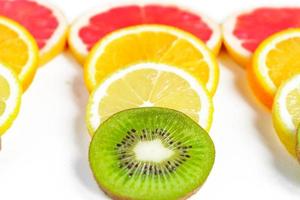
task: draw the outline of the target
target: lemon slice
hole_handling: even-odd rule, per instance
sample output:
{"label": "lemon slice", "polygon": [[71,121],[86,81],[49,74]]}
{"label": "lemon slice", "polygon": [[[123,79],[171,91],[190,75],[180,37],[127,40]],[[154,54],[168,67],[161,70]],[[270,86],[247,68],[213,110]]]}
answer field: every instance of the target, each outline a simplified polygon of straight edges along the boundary
{"label": "lemon slice", "polygon": [[163,64],[151,63],[140,63],[119,71],[113,74],[95,88],[89,99],[87,109],[86,119],[89,132],[93,135],[98,126],[110,116],[120,111],[127,109],[139,107],[164,107],[174,109],[182,112],[186,114],[201,125],[204,129],[209,130],[212,122],[213,108],[212,99],[202,83],[181,69]]}
{"label": "lemon slice", "polygon": [[300,124],[300,75],[296,75],[282,84],[283,85],[279,88],[274,100],[273,111],[272,113],[273,117],[273,123],[277,133],[282,142],[290,153],[295,156],[296,139],[296,135],[297,129]]}
{"label": "lemon slice", "polygon": [[6,130],[10,127],[17,115],[19,110],[21,99],[22,90],[18,79],[14,72],[10,69],[0,64],[0,136],[3,135]]}
{"label": "lemon slice", "polygon": [[248,75],[250,84],[255,94],[266,106],[270,108],[272,107],[273,99],[278,88],[281,84],[283,82],[294,75],[300,73],[300,62],[299,58],[300,52],[300,29],[290,29],[275,34],[268,38],[263,42],[259,46],[255,52],[253,59],[252,64],[248,71]]}
{"label": "lemon slice", "polygon": [[205,85],[210,94],[214,94],[218,83],[219,71],[215,56],[210,51],[203,42],[191,34],[173,27],[158,25],[141,25],[118,30],[105,37],[96,44],[89,55],[85,64],[85,82],[89,90],[92,91],[96,85],[112,73],[120,69],[139,63],[147,62],[160,63],[168,65],[173,65],[188,72],[200,81]]}
{"label": "lemon slice", "polygon": [[17,23],[9,19],[0,16],[0,62],[6,66],[7,66],[14,70],[17,74],[20,81],[22,85],[24,90],[29,86],[35,74],[38,64],[38,47],[34,39],[27,30]]}

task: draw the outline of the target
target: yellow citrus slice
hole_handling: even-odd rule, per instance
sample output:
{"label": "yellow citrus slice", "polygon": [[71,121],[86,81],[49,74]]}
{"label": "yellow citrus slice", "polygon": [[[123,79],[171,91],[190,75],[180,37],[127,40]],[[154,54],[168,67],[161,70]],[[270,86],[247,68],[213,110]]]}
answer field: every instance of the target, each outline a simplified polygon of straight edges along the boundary
{"label": "yellow citrus slice", "polygon": [[296,147],[296,137],[297,129],[300,124],[300,74],[289,79],[280,86],[274,100],[273,111],[272,109],[273,119],[273,123],[278,135],[282,142],[290,153],[295,156],[296,155],[295,151]]}
{"label": "yellow citrus slice", "polygon": [[300,73],[300,62],[299,58],[300,52],[300,29],[290,29],[273,35],[265,40],[258,48],[255,52],[253,58],[252,65],[248,69],[248,76],[250,84],[255,94],[261,102],[270,108],[272,107],[273,99],[277,89],[281,84],[281,83],[289,78],[294,75]]}
{"label": "yellow citrus slice", "polygon": [[21,86],[17,77],[15,73],[10,69],[1,64],[0,65],[0,136],[4,134],[6,130],[10,127],[17,115],[18,114],[21,100],[22,90]]}
{"label": "yellow citrus slice", "polygon": [[24,90],[28,87],[33,79],[35,73],[38,65],[38,47],[34,39],[26,29],[21,26],[17,23],[9,19],[0,16],[0,62],[6,66],[8,66],[16,72]]}
{"label": "yellow citrus slice", "polygon": [[209,130],[212,122],[213,107],[212,103],[212,99],[202,83],[186,72],[176,67],[169,66],[164,64],[150,63],[140,63],[115,72],[108,78],[96,87],[89,99],[87,110],[86,118],[88,129],[91,135],[93,134],[100,124],[102,122],[112,115],[120,111],[131,108],[152,106],[159,107],[164,107],[174,109],[185,113],[201,125],[204,129]]}
{"label": "yellow citrus slice", "polygon": [[190,73],[204,84],[210,93],[210,94],[214,94],[217,86],[219,74],[218,66],[215,57],[206,46],[206,45],[197,38],[189,33],[183,31],[173,27],[157,25],[141,25],[119,30],[112,33],[105,37],[96,44],[89,55],[85,67],[85,81],[88,89],[91,91],[95,88],[95,86],[109,75],[119,69],[138,63],[145,62],[162,63],[168,65],[174,65]]}

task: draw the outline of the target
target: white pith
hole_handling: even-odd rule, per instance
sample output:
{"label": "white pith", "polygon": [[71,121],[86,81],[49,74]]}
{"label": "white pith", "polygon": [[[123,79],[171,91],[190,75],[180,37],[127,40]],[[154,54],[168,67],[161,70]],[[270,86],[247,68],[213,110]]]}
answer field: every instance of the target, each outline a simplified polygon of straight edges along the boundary
{"label": "white pith", "polygon": [[[24,29],[20,26],[16,24],[12,21],[4,19],[5,18],[0,18],[0,24],[1,24],[7,27],[17,33],[18,37],[21,38],[24,43],[26,43],[26,45],[28,49],[28,58],[27,62],[22,68],[18,76],[22,82],[24,80],[22,80],[30,70],[32,66],[32,63],[34,63],[36,59],[36,54],[35,56],[36,48],[36,47],[32,45],[31,41],[28,37],[27,30]],[[23,32],[25,31],[26,33]]]}
{"label": "white pith", "polygon": [[139,107],[151,107],[155,105],[150,101],[146,101]]}
{"label": "white pith", "polygon": [[[86,64],[87,70],[86,70],[89,75],[89,80],[95,85],[97,84],[96,77],[92,75],[96,75],[96,64],[98,59],[100,55],[104,53],[106,48],[110,43],[118,38],[124,37],[126,35],[134,34],[138,34],[142,32],[164,32],[169,33],[173,29],[165,26],[153,26],[149,25],[147,26],[138,26],[133,29],[123,29],[117,32],[112,33],[111,35],[104,40],[102,40],[101,44],[94,48],[92,56],[90,56]],[[177,30],[171,33],[179,39],[183,39],[187,41],[193,45],[197,49],[202,53],[203,59],[207,64],[209,68],[209,75],[208,80],[206,84],[206,87],[210,92],[213,91],[214,85],[218,76],[214,73],[218,72],[217,66],[211,54],[207,49],[207,48],[192,37],[187,36],[185,32],[178,31]]]}
{"label": "white pith", "polygon": [[186,80],[190,84],[191,88],[195,90],[199,94],[201,108],[198,113],[199,117],[198,123],[205,129],[209,129],[210,123],[213,107],[212,102],[207,91],[197,80],[187,73],[180,69],[162,64],[150,63],[141,63],[121,70],[115,73],[96,88],[92,94],[89,99],[87,111],[87,123],[91,126],[93,133],[97,128],[102,123],[101,116],[99,116],[99,104],[104,97],[106,96],[106,92],[108,88],[113,82],[122,78],[127,74],[137,70],[144,69],[153,69],[158,71],[162,71],[171,72],[176,74]]}
{"label": "white pith", "polygon": [[5,102],[6,107],[2,115],[0,115],[0,127],[4,125],[9,117],[15,110],[18,105],[21,93],[21,91],[19,83],[15,74],[13,74],[13,72],[6,67],[1,64],[0,65],[0,75],[8,82],[10,89],[10,95],[6,101]]}
{"label": "white pith", "polygon": [[293,89],[299,89],[300,91],[300,75],[296,75],[283,84],[279,89],[274,102],[275,104],[275,110],[274,110],[278,115],[280,120],[283,124],[284,127],[290,131],[288,132],[295,132],[297,127],[294,125],[292,117],[289,112],[287,108],[287,97],[291,91],[295,90]]}
{"label": "white pith", "polygon": [[52,10],[52,14],[58,21],[58,26],[55,30],[53,34],[51,36],[46,42],[44,47],[41,49],[40,50],[40,55],[42,55],[50,51],[57,43],[60,39],[62,37],[65,35],[68,28],[68,24],[66,18],[62,12],[56,7],[48,3],[38,1],[36,2],[42,6],[43,6]]}
{"label": "white pith", "polygon": [[171,157],[174,153],[173,151],[165,147],[162,143],[160,139],[154,139],[156,140],[146,141],[139,141],[136,145],[133,150],[135,154],[136,159],[140,161],[149,162],[154,162],[159,163]]}
{"label": "white pith", "polygon": [[252,54],[253,53],[243,47],[242,44],[243,41],[237,38],[233,33],[236,26],[237,17],[243,14],[251,13],[254,10],[247,10],[249,11],[240,12],[233,15],[226,19],[222,26],[222,31],[224,39],[227,43],[227,44],[231,46],[232,50],[233,49],[244,57],[250,58]]}
{"label": "white pith", "polygon": [[186,10],[192,13],[196,13],[207,25],[212,30],[212,34],[210,39],[206,43],[210,49],[214,49],[220,43],[221,39],[221,32],[219,24],[215,23],[212,19],[202,14],[200,10],[198,10],[193,7],[189,7],[181,3],[176,3],[156,1],[145,2],[129,1],[128,0],[121,3],[112,3],[104,5],[101,7],[92,10],[85,13],[76,19],[72,24],[70,28],[69,36],[69,40],[72,44],[72,45],[76,50],[83,58],[87,57],[88,53],[86,46],[78,35],[80,29],[85,26],[89,25],[89,19],[99,13],[104,12],[114,7],[117,7],[129,5],[134,5],[143,6],[151,4],[156,4],[166,6],[176,6],[182,10]]}
{"label": "white pith", "polygon": [[275,49],[277,44],[285,40],[287,40],[291,38],[299,37],[300,39],[300,33],[299,31],[289,32],[291,31],[284,33],[280,33],[277,35],[271,36],[273,37],[269,39],[265,45],[263,43],[264,48],[262,48],[260,53],[259,53],[257,57],[255,57],[254,61],[256,64],[257,68],[255,68],[256,72],[256,74],[260,74],[263,78],[265,87],[271,94],[275,92],[277,88],[277,87],[272,80],[269,75],[269,69],[266,64],[266,62],[267,54],[273,49]]}

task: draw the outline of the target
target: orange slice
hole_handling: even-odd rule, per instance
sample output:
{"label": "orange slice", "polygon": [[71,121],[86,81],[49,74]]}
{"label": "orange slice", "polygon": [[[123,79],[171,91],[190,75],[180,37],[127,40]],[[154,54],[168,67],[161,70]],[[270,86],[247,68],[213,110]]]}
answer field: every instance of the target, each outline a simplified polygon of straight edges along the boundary
{"label": "orange slice", "polygon": [[251,87],[258,98],[263,104],[270,108],[272,107],[273,99],[278,87],[280,86],[282,82],[294,75],[300,73],[300,62],[299,58],[300,54],[300,29],[288,29],[290,30],[283,31],[271,36],[262,43],[255,52],[252,63],[248,70],[248,76]]}
{"label": "orange slice", "polygon": [[54,6],[44,2],[32,0],[25,0],[19,1],[13,0],[0,0],[0,15],[7,17],[19,23],[23,26],[32,34],[36,41],[38,45],[39,49],[39,61],[40,65],[44,64],[53,58],[62,51],[65,47],[68,25],[66,19],[60,10]]}
{"label": "orange slice", "polygon": [[0,17],[0,63],[2,63],[6,66],[8,66],[16,72],[24,90],[29,86],[34,76],[37,69],[38,63],[38,47],[34,39],[28,31],[17,23],[7,18]]}
{"label": "orange slice", "polygon": [[219,75],[219,71],[216,58],[206,46],[206,45],[197,38],[189,33],[183,31],[173,27],[156,25],[142,25],[119,30],[107,36],[98,42],[91,52],[85,65],[85,80],[88,90],[92,91],[96,85],[112,73],[116,71],[131,65],[143,62],[160,63],[175,66],[188,72],[200,81],[205,85],[210,94],[214,94],[217,86]]}

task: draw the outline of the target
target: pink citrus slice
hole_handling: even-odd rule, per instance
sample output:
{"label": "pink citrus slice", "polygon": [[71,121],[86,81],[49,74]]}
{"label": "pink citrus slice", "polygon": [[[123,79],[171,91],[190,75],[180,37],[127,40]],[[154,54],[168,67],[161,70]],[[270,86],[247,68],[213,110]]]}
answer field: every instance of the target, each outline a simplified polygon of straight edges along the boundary
{"label": "pink citrus slice", "polygon": [[118,29],[136,25],[149,24],[156,24],[173,26],[189,32],[193,34],[205,42],[210,49],[217,54],[221,45],[221,32],[218,24],[217,24],[207,17],[194,10],[180,8],[176,6],[157,4],[135,5],[130,4],[116,7],[111,6],[104,8],[94,10],[83,15],[74,22],[70,29],[68,41],[71,49],[77,59],[82,63],[83,63],[89,51],[94,45],[98,41],[107,34]]}
{"label": "pink citrus slice", "polygon": [[14,20],[18,22],[26,28],[32,34],[36,41],[40,50],[40,65],[45,63],[54,57],[64,49],[66,41],[66,37],[67,33],[68,25],[64,16],[59,9],[51,5],[47,4],[43,2],[31,0],[0,0],[0,15],[5,16]]}
{"label": "pink citrus slice", "polygon": [[289,7],[283,8],[277,7],[261,7],[235,14],[228,18],[223,25],[222,29],[224,38],[224,42],[227,49],[230,54],[237,62],[243,66],[247,66],[251,59],[253,53],[261,42],[269,36],[282,30],[290,28],[300,27],[300,8],[295,8]]}

